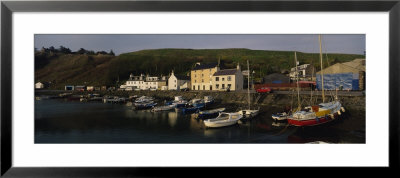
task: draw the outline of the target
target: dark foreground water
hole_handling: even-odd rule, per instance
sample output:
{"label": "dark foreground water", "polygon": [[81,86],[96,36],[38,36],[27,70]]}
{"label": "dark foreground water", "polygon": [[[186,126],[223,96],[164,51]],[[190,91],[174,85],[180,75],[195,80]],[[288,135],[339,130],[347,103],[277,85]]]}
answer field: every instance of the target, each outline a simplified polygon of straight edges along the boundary
{"label": "dark foreground water", "polygon": [[35,143],[303,143],[315,141],[322,141],[334,143],[365,143],[365,133],[354,131],[345,131],[335,128],[335,123],[308,128],[287,127],[285,122],[281,123],[274,123],[270,116],[273,111],[264,111],[257,117],[250,121],[243,122],[229,127],[209,129],[205,128],[202,120],[197,119],[192,115],[185,115],[170,111],[159,112],[155,113],[147,111],[135,111],[123,104],[83,103],[76,101],[68,101],[57,99],[49,99],[47,100],[35,100]]}

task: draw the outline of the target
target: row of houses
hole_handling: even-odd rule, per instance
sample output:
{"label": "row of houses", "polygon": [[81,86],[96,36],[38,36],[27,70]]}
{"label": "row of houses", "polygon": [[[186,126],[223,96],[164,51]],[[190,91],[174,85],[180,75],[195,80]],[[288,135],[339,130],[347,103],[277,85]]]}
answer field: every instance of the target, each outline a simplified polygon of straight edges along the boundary
{"label": "row of houses", "polygon": [[[228,69],[220,69],[220,62],[206,64],[196,63],[188,75],[181,75],[175,74],[173,70],[168,76],[152,76],[142,74],[138,76],[130,75],[128,80],[120,86],[120,90],[130,91],[135,90],[186,90],[209,91],[234,91],[243,90],[244,82],[244,76],[248,75],[250,71],[241,71],[241,67],[238,63],[236,68]],[[365,90],[365,59],[356,59],[352,61],[343,63],[338,63],[323,69],[324,79],[324,88],[328,90],[333,90],[337,89],[344,90]],[[271,74],[265,77],[263,84],[254,85],[255,89],[262,87],[272,87],[275,89],[286,88],[292,88],[298,76],[300,86],[306,88],[313,88],[321,89],[321,71],[315,73],[316,69],[311,64],[304,64],[291,69],[288,74]],[[80,85],[76,86],[71,85],[67,85],[64,90],[94,91],[109,90],[108,86],[84,86]],[[46,87],[47,83],[39,82],[35,84],[35,88],[40,89]]]}
{"label": "row of houses", "polygon": [[93,86],[77,85],[65,85],[65,88],[63,88],[67,91],[101,91],[114,90],[115,88],[116,87],[100,86]]}
{"label": "row of houses", "polygon": [[191,71],[190,76],[186,75],[176,75],[173,70],[168,78],[165,76],[158,77],[146,75],[135,76],[131,74],[129,78],[125,83],[119,87],[127,91],[136,90],[202,90],[211,91],[230,90],[228,91],[243,90],[243,76],[239,63],[235,69],[220,69],[219,61],[218,63],[213,63],[205,64],[197,63]]}

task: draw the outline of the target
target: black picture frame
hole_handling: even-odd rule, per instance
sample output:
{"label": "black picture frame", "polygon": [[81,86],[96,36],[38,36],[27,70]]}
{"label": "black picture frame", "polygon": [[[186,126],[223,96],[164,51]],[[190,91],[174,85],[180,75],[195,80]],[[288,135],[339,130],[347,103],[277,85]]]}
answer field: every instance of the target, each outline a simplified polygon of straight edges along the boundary
{"label": "black picture frame", "polygon": [[[144,11],[179,12],[190,11],[213,12],[219,11],[232,12],[240,11],[243,12],[283,11],[296,12],[328,11],[337,12],[389,12],[389,18],[389,109],[389,168],[397,168],[399,164],[399,128],[398,121],[400,109],[398,103],[400,99],[399,81],[400,63],[400,38],[399,34],[400,30],[400,1],[376,1],[372,0],[358,1],[286,1],[288,0],[278,1],[273,1],[1,1],[1,8],[1,124],[1,175],[8,177],[112,177],[145,176],[162,176],[176,174],[181,171],[176,168],[133,168],[129,167],[107,168],[102,167],[80,168],[76,167],[60,168],[21,168],[12,166],[12,68],[12,22],[13,12],[113,12]],[[190,172],[197,175],[207,173],[195,168],[185,168]],[[284,172],[295,175],[296,172],[285,171]],[[257,173],[264,172],[256,168]],[[226,169],[219,169],[217,170],[223,171]],[[332,171],[330,173],[337,174]]]}

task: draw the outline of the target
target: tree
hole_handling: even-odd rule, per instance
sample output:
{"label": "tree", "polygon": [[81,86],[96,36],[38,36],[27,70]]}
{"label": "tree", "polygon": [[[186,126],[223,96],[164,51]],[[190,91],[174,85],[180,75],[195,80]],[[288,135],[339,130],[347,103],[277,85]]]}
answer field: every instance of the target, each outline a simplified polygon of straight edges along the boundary
{"label": "tree", "polygon": [[80,48],[77,52],[79,54],[85,54],[87,52],[84,48]]}
{"label": "tree", "polygon": [[52,46],[51,46],[48,48],[50,52],[56,52],[56,49]]}
{"label": "tree", "polygon": [[71,50],[70,49],[63,46],[60,46],[59,49],[60,52],[66,54],[71,54]]}
{"label": "tree", "polygon": [[111,48],[109,55],[115,56],[115,55],[112,49]]}
{"label": "tree", "polygon": [[94,55],[96,53],[92,50],[88,51],[86,51],[86,54],[90,55]]}
{"label": "tree", "polygon": [[95,54],[102,54],[104,55],[109,54],[105,51],[99,51]]}

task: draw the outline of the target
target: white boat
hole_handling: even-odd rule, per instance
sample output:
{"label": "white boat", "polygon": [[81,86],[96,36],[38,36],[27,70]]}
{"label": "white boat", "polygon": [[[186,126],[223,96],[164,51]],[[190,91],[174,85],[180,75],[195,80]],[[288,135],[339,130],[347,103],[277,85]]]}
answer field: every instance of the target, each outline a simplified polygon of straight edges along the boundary
{"label": "white boat", "polygon": [[[257,108],[257,110],[255,109],[251,109],[250,106],[250,83],[249,85],[250,77],[250,72],[248,74],[248,88],[247,86],[248,90],[248,109],[241,110],[240,109],[237,113],[241,115],[243,119],[244,118],[249,119],[254,117],[258,115],[259,111]],[[250,71],[249,67],[249,61],[247,60],[248,71]]]}
{"label": "white boat", "polygon": [[282,113],[272,114],[272,118],[277,121],[287,120],[286,119],[288,118],[289,114],[285,112],[280,112]]}
{"label": "white boat", "polygon": [[160,106],[152,108],[151,112],[152,111],[154,112],[161,111],[165,111],[174,109],[176,107],[173,105],[167,105],[165,106]]}
{"label": "white boat", "polygon": [[239,120],[243,117],[240,114],[236,113],[231,113],[221,112],[218,117],[214,118],[215,119],[210,119],[204,120],[204,123],[206,127],[216,128],[221,127],[228,126],[232,125],[237,124],[238,120]]}
{"label": "white boat", "polygon": [[214,103],[214,98],[211,96],[204,96],[204,101],[206,105]]}
{"label": "white boat", "polygon": [[216,109],[209,110],[199,111],[199,112],[197,117],[200,118],[215,117],[219,115],[219,113],[225,111],[225,108],[218,108]]}
{"label": "white boat", "polygon": [[237,112],[242,116],[242,117],[247,119],[252,118],[258,115],[259,111],[260,110],[243,109],[245,110],[241,110]]}
{"label": "white boat", "polygon": [[135,103],[146,103],[151,102],[155,99],[154,98],[145,96],[142,96],[138,98],[135,100]]}
{"label": "white boat", "polygon": [[319,141],[315,141],[311,142],[307,142],[306,144],[331,144],[329,142]]}

